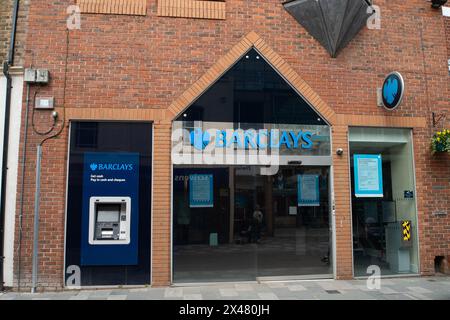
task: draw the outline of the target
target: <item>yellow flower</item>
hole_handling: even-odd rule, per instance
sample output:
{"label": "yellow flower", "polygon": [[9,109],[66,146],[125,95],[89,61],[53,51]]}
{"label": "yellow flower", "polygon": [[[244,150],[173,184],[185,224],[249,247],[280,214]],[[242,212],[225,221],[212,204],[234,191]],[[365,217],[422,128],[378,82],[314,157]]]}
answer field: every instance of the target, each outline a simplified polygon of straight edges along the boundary
{"label": "yellow flower", "polygon": [[440,138],[438,136],[437,141],[438,142],[440,142]]}
{"label": "yellow flower", "polygon": [[440,136],[441,134],[440,130],[439,132],[436,133]]}

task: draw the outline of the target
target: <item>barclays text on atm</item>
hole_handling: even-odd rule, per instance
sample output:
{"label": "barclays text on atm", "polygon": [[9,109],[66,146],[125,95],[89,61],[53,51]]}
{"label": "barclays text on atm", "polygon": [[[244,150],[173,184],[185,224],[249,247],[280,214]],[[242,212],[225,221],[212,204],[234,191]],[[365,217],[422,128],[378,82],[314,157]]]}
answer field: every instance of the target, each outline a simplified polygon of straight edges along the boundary
{"label": "barclays text on atm", "polygon": [[133,164],[110,163],[92,163],[91,162],[90,167],[92,171],[98,171],[96,170],[103,171],[131,171],[134,169]]}

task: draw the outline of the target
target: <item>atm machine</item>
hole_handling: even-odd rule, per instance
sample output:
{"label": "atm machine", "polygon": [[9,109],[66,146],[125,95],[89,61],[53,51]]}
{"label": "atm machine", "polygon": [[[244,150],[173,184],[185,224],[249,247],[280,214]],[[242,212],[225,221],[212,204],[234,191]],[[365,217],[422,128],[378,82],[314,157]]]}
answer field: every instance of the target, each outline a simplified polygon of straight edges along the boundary
{"label": "atm machine", "polygon": [[89,245],[128,245],[130,242],[130,226],[131,218],[130,213],[131,197],[90,197],[89,224]]}
{"label": "atm machine", "polygon": [[133,153],[86,153],[84,159],[83,201],[82,208],[80,262],[81,266],[125,266],[138,264],[138,250],[139,186],[139,154]]}

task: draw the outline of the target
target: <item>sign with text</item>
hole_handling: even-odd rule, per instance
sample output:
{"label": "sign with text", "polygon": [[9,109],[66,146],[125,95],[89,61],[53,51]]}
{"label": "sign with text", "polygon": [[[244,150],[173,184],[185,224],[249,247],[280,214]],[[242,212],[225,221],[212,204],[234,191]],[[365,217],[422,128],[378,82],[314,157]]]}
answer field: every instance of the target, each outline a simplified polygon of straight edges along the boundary
{"label": "sign with text", "polygon": [[298,206],[320,206],[319,178],[319,175],[305,174],[303,175],[298,175]]}
{"label": "sign with text", "polygon": [[355,197],[383,197],[383,190],[382,167],[382,159],[381,155],[376,155],[354,154],[354,170],[355,192]]}
{"label": "sign with text", "polygon": [[172,159],[174,164],[249,165],[272,165],[281,157],[318,156],[331,157],[330,140],[330,128],[326,125],[301,125],[256,123],[252,124],[246,123],[187,121],[175,121],[173,125],[172,140]]}
{"label": "sign with text", "polygon": [[[138,260],[139,192],[139,153],[112,152],[108,153],[98,152],[87,152],[84,154],[83,175],[83,200],[81,240],[81,265],[92,266],[119,265],[136,265]],[[94,245],[89,243],[90,201],[91,197],[129,197],[131,200],[131,206],[130,243],[126,245],[109,244],[107,245]]]}
{"label": "sign with text", "polygon": [[193,174],[189,176],[189,185],[190,207],[193,208],[206,208],[214,206],[213,189],[213,174]]}

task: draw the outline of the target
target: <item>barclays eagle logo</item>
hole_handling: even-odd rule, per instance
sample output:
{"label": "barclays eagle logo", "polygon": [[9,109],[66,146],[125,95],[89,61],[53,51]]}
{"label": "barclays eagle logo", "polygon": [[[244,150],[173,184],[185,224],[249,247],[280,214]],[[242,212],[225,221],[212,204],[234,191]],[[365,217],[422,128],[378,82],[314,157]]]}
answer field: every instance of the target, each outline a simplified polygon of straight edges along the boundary
{"label": "barclays eagle logo", "polygon": [[98,167],[99,166],[95,163],[91,163],[90,165],[90,169],[93,171],[96,171]]}
{"label": "barclays eagle logo", "polygon": [[394,77],[390,77],[386,82],[384,87],[383,90],[383,96],[387,103],[392,104],[395,100],[397,96],[399,89],[399,85],[398,80]]}
{"label": "barclays eagle logo", "polygon": [[195,128],[190,134],[190,142],[192,146],[194,146],[195,149],[200,150],[204,150],[211,140],[211,137],[209,133],[205,131],[204,133],[200,128]]}

